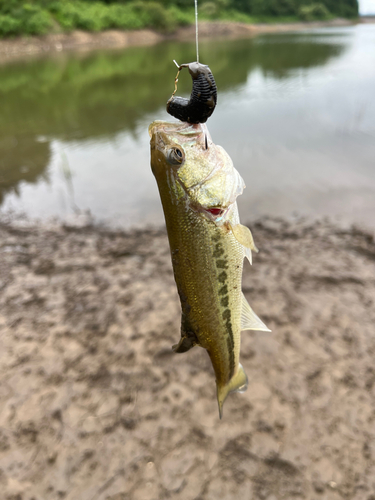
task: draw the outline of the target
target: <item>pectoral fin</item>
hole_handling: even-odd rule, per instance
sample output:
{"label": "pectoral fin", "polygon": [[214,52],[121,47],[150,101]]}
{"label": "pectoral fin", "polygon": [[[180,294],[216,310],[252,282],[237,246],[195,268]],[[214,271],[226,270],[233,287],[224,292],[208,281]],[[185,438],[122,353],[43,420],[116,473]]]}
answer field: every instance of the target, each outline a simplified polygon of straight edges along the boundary
{"label": "pectoral fin", "polygon": [[254,330],[272,332],[266,326],[254,312],[248,303],[244,295],[242,294],[241,322],[241,330]]}
{"label": "pectoral fin", "polygon": [[[249,228],[241,224],[238,224],[234,226],[229,223],[230,228],[233,234],[239,243],[241,243],[245,248],[249,248],[257,253],[258,251],[257,247],[255,245],[253,237],[251,232]],[[249,258],[250,262],[252,261]]]}

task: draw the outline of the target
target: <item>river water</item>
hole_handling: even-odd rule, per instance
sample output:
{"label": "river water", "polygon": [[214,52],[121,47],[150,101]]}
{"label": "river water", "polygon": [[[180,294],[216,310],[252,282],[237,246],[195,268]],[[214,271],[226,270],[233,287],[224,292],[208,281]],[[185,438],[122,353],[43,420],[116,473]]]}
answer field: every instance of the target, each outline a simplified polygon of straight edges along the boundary
{"label": "river water", "polygon": [[[303,32],[259,36],[253,39],[200,41],[200,61],[210,65],[218,85],[218,106],[208,125],[213,141],[225,147],[248,187],[238,201],[243,222],[265,215],[293,216],[297,214],[311,217],[329,216],[347,223],[355,222],[375,229],[375,24],[348,27],[317,29]],[[66,217],[71,214],[89,211],[97,220],[124,227],[164,223],[156,184],[149,166],[149,141],[147,127],[154,119],[169,119],[164,107],[173,90],[176,71],[172,59],[181,63],[195,60],[195,44],[170,42],[151,47],[141,47],[84,54],[59,54],[53,57],[0,65],[0,212],[21,212],[32,218]],[[181,75],[177,94],[188,96],[192,86],[188,72]]]}

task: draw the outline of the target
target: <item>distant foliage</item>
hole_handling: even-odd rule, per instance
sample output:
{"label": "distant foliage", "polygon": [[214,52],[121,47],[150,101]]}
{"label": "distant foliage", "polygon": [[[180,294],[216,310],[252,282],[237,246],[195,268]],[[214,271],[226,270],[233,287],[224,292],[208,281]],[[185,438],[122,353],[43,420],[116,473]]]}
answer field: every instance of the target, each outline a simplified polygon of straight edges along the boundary
{"label": "distant foliage", "polygon": [[251,14],[258,16],[288,16],[295,15],[296,11],[296,4],[295,0],[252,0],[251,5],[252,3]]}
{"label": "distant foliage", "polygon": [[298,15],[301,20],[306,21],[323,20],[328,19],[331,15],[326,6],[321,3],[314,3],[309,5],[301,6],[298,12]]}
{"label": "distant foliage", "polygon": [[[250,14],[259,18],[276,17],[299,16],[301,10],[312,5],[311,0],[231,0],[231,6],[236,10]],[[320,4],[327,9],[328,13],[330,13],[334,16],[347,17],[354,17],[358,16],[358,4],[357,0],[321,0]]]}
{"label": "distant foliage", "polygon": [[113,28],[126,29],[139,29],[148,26],[154,26],[158,28],[164,28],[168,21],[168,14],[162,6],[155,2],[133,2],[123,5],[119,4],[107,5],[101,2],[87,2],[79,1],[73,1],[55,2],[53,6],[53,12],[57,21],[65,31],[70,31],[74,29],[80,29],[90,31],[100,31]]}
{"label": "distant foliage", "polygon": [[174,20],[178,27],[179,26],[184,26],[192,24],[194,20],[194,16],[192,12],[190,11],[183,10],[174,5],[171,5],[168,9]]}
{"label": "distant foliage", "polygon": [[[171,32],[179,26],[194,23],[194,0],[0,0],[0,37],[8,37],[20,35],[41,35],[49,32],[68,31],[79,29],[90,31],[101,31],[107,29],[139,29],[148,27],[164,32]],[[200,0],[200,13],[203,19],[216,19],[241,20],[245,22],[269,21],[273,19],[292,20],[298,18],[305,21],[335,17],[358,17],[358,0],[321,0],[317,3],[311,3],[311,0]]]}
{"label": "distant foliage", "polygon": [[143,20],[144,26],[153,27],[158,30],[164,32],[171,32],[175,30],[177,26],[177,23],[173,13],[163,7],[160,3],[152,1],[148,2],[139,1],[135,3],[134,2],[133,7],[137,12],[139,17]]}
{"label": "distant foliage", "polygon": [[216,3],[212,1],[207,1],[203,2],[200,8],[200,12],[205,16],[213,19],[217,18],[219,14],[219,9],[217,3]]}
{"label": "distant foliage", "polygon": [[52,19],[50,13],[37,4],[29,3],[22,3],[16,0],[0,0],[0,36],[4,37],[21,34],[32,35],[45,34],[52,28]]}

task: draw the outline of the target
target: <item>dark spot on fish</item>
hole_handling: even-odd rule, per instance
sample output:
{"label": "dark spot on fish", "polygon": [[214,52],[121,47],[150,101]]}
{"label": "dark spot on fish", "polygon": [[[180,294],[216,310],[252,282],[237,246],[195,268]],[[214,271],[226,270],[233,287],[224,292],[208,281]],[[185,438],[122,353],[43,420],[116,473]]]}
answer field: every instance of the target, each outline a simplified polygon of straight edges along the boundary
{"label": "dark spot on fish", "polygon": [[228,352],[230,367],[230,377],[232,377],[234,373],[234,339],[232,326],[231,319],[231,311],[227,308],[222,314],[222,316],[223,320],[227,320],[225,322],[226,329],[228,334],[227,340]]}
{"label": "dark spot on fish", "polygon": [[219,241],[221,237],[220,234],[215,234],[217,235],[213,235],[211,239],[212,239],[213,242],[215,242]]}
{"label": "dark spot on fish", "polygon": [[229,320],[230,322],[231,316],[231,311],[229,309],[225,309],[223,313],[222,312],[222,316],[223,320]]}
{"label": "dark spot on fish", "polygon": [[228,276],[226,272],[224,271],[222,272],[218,275],[218,281],[221,283],[225,283],[226,279],[227,281]]}
{"label": "dark spot on fish", "polygon": [[229,297],[227,296],[221,299],[221,305],[225,307],[227,307],[229,303]]}
{"label": "dark spot on fish", "polygon": [[230,372],[229,376],[230,378],[233,376],[234,372],[234,348],[233,343],[231,337],[227,337],[227,342],[229,357],[230,368]]}
{"label": "dark spot on fish", "polygon": [[223,260],[224,259],[220,260],[216,260],[216,266],[219,268],[228,269],[228,264],[227,260]]}
{"label": "dark spot on fish", "polygon": [[[230,379],[233,376],[235,368],[234,343],[234,338],[232,325],[231,320],[231,312],[229,308],[228,308],[223,311],[222,316],[223,321],[224,319],[227,336],[227,340],[229,363],[229,369],[230,367],[229,375]],[[218,281],[224,285],[219,290],[219,295],[223,296],[221,299],[221,305],[224,307],[228,307],[229,303],[228,290],[228,286],[224,284],[227,280],[228,276],[226,272],[222,271],[218,276]],[[228,269],[227,260],[221,259],[216,261],[216,266],[219,268],[223,268]],[[224,251],[222,247],[221,243],[217,243],[214,255],[218,251],[220,257]]]}
{"label": "dark spot on fish", "polygon": [[231,340],[228,336],[227,339],[227,345],[228,351],[230,354],[232,346],[231,344]]}
{"label": "dark spot on fish", "polygon": [[215,247],[215,251],[213,252],[213,256],[214,258],[218,258],[223,255],[225,251],[224,250],[221,243],[217,243]]}

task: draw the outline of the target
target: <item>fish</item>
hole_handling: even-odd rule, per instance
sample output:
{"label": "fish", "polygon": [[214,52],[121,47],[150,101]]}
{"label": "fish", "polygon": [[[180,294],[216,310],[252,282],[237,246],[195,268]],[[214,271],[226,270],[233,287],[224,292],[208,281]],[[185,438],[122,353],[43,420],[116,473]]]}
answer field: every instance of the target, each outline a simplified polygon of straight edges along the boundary
{"label": "fish", "polygon": [[252,263],[252,251],[257,251],[250,229],[240,223],[236,199],[243,191],[245,184],[227,152],[220,146],[214,144],[205,123],[192,124],[185,122],[172,123],[158,120],[149,125],[151,156],[151,168],[157,182],[165,218],[174,275],[181,304],[181,339],[173,347],[174,353],[183,353],[197,345],[207,350],[215,373],[219,415],[222,419],[224,402],[230,392],[243,392],[247,388],[248,378],[239,360],[241,330],[251,330],[270,331],[251,308],[241,290],[243,264],[245,256]]}

